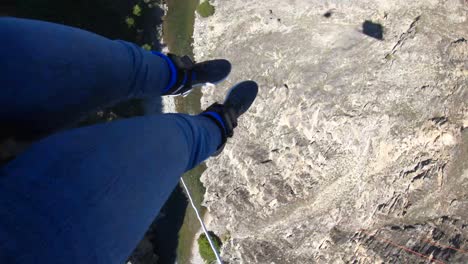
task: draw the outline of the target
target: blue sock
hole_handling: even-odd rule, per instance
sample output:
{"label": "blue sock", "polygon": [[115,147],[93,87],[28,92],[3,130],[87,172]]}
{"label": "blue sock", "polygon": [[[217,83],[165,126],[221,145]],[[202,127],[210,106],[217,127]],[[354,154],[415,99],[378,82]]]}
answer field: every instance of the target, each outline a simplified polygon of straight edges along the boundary
{"label": "blue sock", "polygon": [[202,113],[202,115],[209,116],[213,118],[219,122],[224,130],[225,133],[227,133],[224,122],[219,114],[215,112],[206,112]]}
{"label": "blue sock", "polygon": [[177,70],[174,64],[169,58],[169,57],[162,53],[156,51],[152,51],[150,52],[164,59],[165,59],[170,69],[171,73],[171,77],[170,81],[168,85],[162,92],[162,94],[164,94],[168,91],[176,84],[177,78]]}

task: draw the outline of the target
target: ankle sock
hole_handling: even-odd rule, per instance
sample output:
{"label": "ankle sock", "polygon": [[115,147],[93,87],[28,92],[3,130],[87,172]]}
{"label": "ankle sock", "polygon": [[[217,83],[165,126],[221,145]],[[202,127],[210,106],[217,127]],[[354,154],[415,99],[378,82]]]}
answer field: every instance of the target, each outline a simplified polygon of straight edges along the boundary
{"label": "ankle sock", "polygon": [[201,114],[201,115],[209,117],[211,119],[216,119],[214,120],[220,128],[221,129],[226,133],[226,130],[224,122],[219,114],[215,112],[205,112]]}
{"label": "ankle sock", "polygon": [[155,51],[151,51],[151,53],[160,57],[164,59],[167,63],[170,69],[171,75],[170,81],[168,85],[163,90],[161,93],[162,94],[166,93],[168,91],[176,84],[177,78],[177,70],[174,64],[169,57],[162,53]]}

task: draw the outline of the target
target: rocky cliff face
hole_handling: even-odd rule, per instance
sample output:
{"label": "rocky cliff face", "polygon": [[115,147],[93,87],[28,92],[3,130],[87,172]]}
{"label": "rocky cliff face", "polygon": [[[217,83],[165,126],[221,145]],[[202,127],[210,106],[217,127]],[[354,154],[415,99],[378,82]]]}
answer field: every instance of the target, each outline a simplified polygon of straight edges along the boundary
{"label": "rocky cliff face", "polygon": [[229,234],[230,238],[223,248],[223,257],[230,263],[368,263],[382,262],[409,263],[441,262],[468,263],[468,2],[461,0],[388,1],[384,0],[280,0],[259,1],[235,0],[215,0],[216,12],[213,17],[197,20],[195,32],[195,53],[199,60],[218,57],[228,58],[233,64],[233,73],[223,86],[207,90],[203,100],[204,106],[222,98],[228,86],[245,79],[254,79],[260,84],[260,94],[251,111],[242,117],[234,138],[230,140],[221,156],[210,160],[202,179],[207,189],[205,202],[213,219],[213,229],[220,234]]}

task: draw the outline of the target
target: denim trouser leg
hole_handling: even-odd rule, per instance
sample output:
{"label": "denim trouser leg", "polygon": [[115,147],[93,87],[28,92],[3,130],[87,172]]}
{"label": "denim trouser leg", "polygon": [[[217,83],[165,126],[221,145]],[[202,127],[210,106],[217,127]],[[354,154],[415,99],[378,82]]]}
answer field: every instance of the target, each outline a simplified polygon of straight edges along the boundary
{"label": "denim trouser leg", "polygon": [[73,124],[87,113],[131,98],[142,98],[161,95],[161,91],[168,85],[171,77],[170,68],[164,59],[127,42],[110,40],[95,34],[75,28],[40,21],[10,18],[0,18],[0,35],[1,39],[0,58],[0,123],[3,129],[13,130],[13,134],[44,134]]}
{"label": "denim trouser leg", "polygon": [[[0,168],[0,263],[93,263],[98,264],[123,263],[136,245],[176,185],[182,173],[194,167],[214,153],[221,142],[221,133],[216,124],[207,117],[176,114],[167,114],[135,118],[59,132],[37,142],[17,158]],[[171,79],[169,68],[164,59],[144,51],[132,44],[109,40],[85,31],[43,22],[0,17],[0,34],[2,41],[0,52],[0,126],[46,133],[65,126],[81,117],[83,113],[126,99],[160,95]]]}
{"label": "denim trouser leg", "polygon": [[98,264],[123,263],[136,245],[176,185],[182,173],[192,168],[214,153],[221,142],[221,134],[216,124],[207,117],[176,114],[167,114],[136,118],[76,129],[55,134],[38,142],[19,157],[0,169],[0,262],[15,260],[10,263],[93,263]]}

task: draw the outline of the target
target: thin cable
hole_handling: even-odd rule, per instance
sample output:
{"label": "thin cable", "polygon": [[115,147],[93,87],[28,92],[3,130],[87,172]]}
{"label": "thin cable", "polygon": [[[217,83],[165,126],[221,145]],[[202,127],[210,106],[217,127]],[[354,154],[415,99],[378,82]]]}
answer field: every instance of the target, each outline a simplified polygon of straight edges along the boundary
{"label": "thin cable", "polygon": [[361,229],[360,231],[370,237],[374,237],[375,239],[401,249],[409,253],[411,253],[422,258],[427,259],[432,262],[434,262],[440,264],[445,264],[445,262],[439,260],[432,257],[413,250],[409,248],[398,244],[394,242],[384,238],[378,238],[376,234],[374,235],[371,234],[366,231],[367,230]]}
{"label": "thin cable", "polygon": [[181,182],[186,192],[190,202],[195,212],[197,217],[206,236],[213,252],[215,254],[218,264],[223,264],[223,263],[215,247],[207,230],[202,218],[201,217],[194,203],[188,188],[185,183],[183,179],[184,178],[181,178]]}
{"label": "thin cable", "polygon": [[453,247],[440,244],[434,242],[428,239],[420,239],[421,241],[431,244],[435,246],[440,247],[451,249],[459,252],[463,254],[468,254],[468,251],[462,250],[463,249]]}

